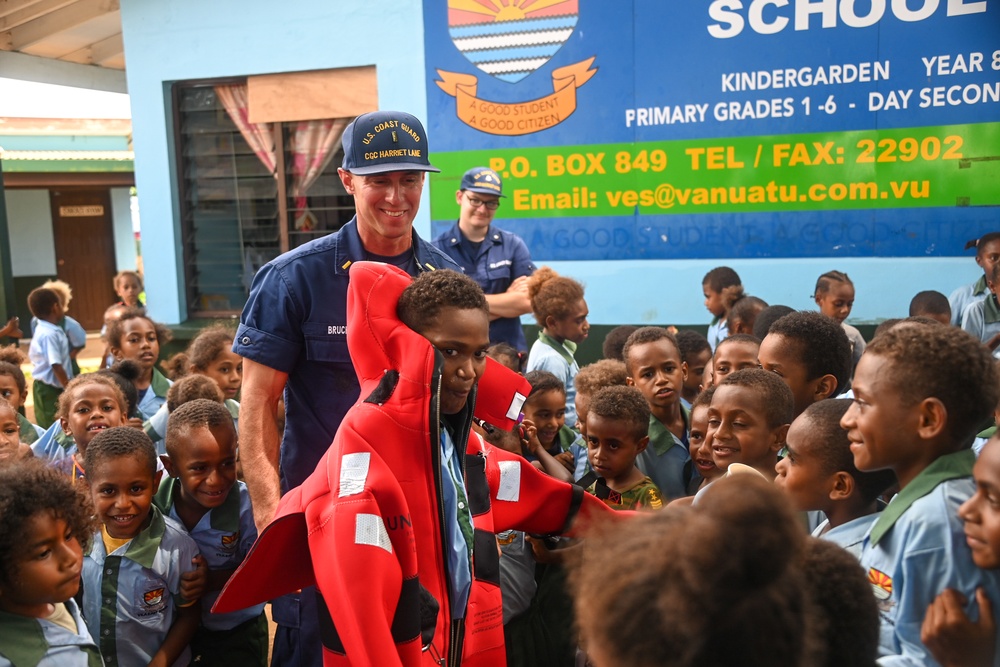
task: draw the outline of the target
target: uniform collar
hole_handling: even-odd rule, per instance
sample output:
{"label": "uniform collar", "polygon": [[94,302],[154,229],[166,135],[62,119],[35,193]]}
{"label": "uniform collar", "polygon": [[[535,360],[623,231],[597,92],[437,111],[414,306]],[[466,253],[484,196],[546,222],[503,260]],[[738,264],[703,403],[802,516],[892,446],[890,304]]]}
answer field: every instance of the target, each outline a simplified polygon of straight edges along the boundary
{"label": "uniform collar", "polygon": [[169,381],[154,367],[152,374],[150,388],[157,397],[165,398],[171,385]]}
{"label": "uniform collar", "polygon": [[[452,227],[448,230],[446,242],[449,247],[454,247],[459,245],[464,237],[464,233],[461,230],[457,220]],[[495,229],[490,225],[482,242],[490,241],[495,245],[502,244],[502,236],[499,230]]]}
{"label": "uniform collar", "polygon": [[578,347],[574,342],[567,340],[561,343],[542,331],[539,331],[538,337],[541,342],[555,350],[571,367],[574,362],[573,355]]}
{"label": "uniform collar", "polygon": [[[658,456],[663,454],[675,445],[679,445],[683,446],[683,444],[658,418],[651,414],[650,418],[648,435],[650,440],[649,446],[651,446]],[[689,411],[682,404],[681,411],[686,431],[689,426]],[[670,435],[669,440],[663,435]]]}
{"label": "uniform collar", "polygon": [[965,449],[938,458],[923,470],[904,488],[898,493],[883,511],[873,526],[869,538],[872,545],[876,545],[902,515],[915,502],[928,494],[945,481],[971,476],[976,457],[972,449]]}
{"label": "uniform collar", "polygon": [[997,297],[991,293],[988,292],[984,300],[984,323],[995,323],[1000,322],[1000,307],[997,302]]}
{"label": "uniform collar", "polygon": [[983,294],[988,291],[988,287],[985,275],[983,275],[974,283],[972,292],[974,296],[978,296]]}
{"label": "uniform collar", "polygon": [[[350,221],[344,225],[338,233],[338,242],[335,255],[335,273],[342,275],[347,275],[350,267],[355,262],[368,260],[369,255],[362,243],[358,230],[356,216]],[[411,229],[411,245],[410,249],[414,254],[419,272],[441,268],[441,262],[425,249],[415,229]]]}
{"label": "uniform collar", "polygon": [[[9,660],[13,667],[34,667],[41,662],[50,647],[39,619],[4,612],[0,612],[0,655]],[[80,648],[87,656],[87,667],[101,667],[102,661],[96,648],[81,641]],[[74,614],[71,605],[75,604],[70,600],[65,603],[76,623],[79,614]]]}
{"label": "uniform collar", "polygon": [[[151,514],[150,525],[141,531],[127,546],[124,557],[146,568],[151,568],[165,532],[166,523],[163,515],[155,504],[150,507]],[[94,540],[90,553],[94,553],[96,549],[104,550],[103,541],[99,535]]]}
{"label": "uniform collar", "polygon": [[[232,533],[239,530],[240,500],[239,484],[235,483],[221,506],[208,511],[210,525],[213,530]],[[180,492],[180,483],[179,479],[171,477],[162,482],[154,498],[154,504],[164,513],[168,515]]]}

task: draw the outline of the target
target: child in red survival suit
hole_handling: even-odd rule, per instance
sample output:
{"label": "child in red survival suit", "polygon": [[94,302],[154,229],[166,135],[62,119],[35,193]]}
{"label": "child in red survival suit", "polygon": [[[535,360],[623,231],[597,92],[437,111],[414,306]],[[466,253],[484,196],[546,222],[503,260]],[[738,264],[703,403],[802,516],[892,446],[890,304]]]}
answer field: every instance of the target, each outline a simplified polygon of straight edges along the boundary
{"label": "child in red survival suit", "polygon": [[488,359],[488,307],[479,287],[466,276],[446,270],[425,273],[415,280],[390,265],[359,262],[351,266],[348,302],[348,345],[361,386],[361,399],[350,409],[325,456],[305,483],[284,496],[275,517],[217,601],[213,611],[231,611],[314,583],[328,602],[329,619],[324,619],[324,665],[503,665],[505,658],[496,532],[512,529],[545,534],[566,532],[575,518],[612,517],[614,512],[578,487],[548,478],[521,458],[492,447],[470,431],[473,415],[495,425],[511,429],[530,386],[519,376]]}

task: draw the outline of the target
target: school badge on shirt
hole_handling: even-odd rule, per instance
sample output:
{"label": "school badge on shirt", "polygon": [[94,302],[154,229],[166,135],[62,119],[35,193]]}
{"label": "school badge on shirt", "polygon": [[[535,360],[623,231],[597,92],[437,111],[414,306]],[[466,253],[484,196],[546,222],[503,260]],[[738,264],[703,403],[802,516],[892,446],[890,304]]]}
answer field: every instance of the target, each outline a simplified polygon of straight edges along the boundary
{"label": "school badge on shirt", "polygon": [[892,578],[872,566],[868,572],[868,579],[876,599],[877,605],[881,611],[886,612],[890,611],[895,604],[891,601],[893,586]]}

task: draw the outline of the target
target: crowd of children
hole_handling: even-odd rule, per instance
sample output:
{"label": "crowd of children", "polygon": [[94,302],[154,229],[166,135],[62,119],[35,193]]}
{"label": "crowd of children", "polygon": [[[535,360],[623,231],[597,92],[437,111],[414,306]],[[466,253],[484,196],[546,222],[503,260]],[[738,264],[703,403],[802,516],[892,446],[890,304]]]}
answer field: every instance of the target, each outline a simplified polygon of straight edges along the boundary
{"label": "crowd of children", "polygon": [[[846,273],[831,270],[818,277],[813,294],[818,312],[799,312],[746,294],[737,273],[726,266],[711,270],[702,281],[710,335],[656,326],[618,326],[603,341],[604,359],[580,368],[575,351],[590,333],[583,284],[543,266],[529,280],[530,301],[540,332],[527,358],[505,344],[491,347],[486,354],[524,376],[531,385],[520,426],[511,433],[480,423],[484,440],[525,460],[550,477],[577,485],[613,509],[638,514],[571,540],[504,530],[496,535],[508,664],[668,665],[994,665],[1000,658],[994,609],[1000,604],[1000,440],[991,426],[1000,403],[1000,377],[993,356],[1000,356],[1000,232],[974,243],[984,277],[950,296],[928,290],[913,296],[907,319],[886,321],[868,341],[848,323],[856,288]],[[237,426],[243,360],[231,351],[233,330],[218,325],[199,332],[185,352],[159,362],[171,331],[148,317],[139,299],[141,278],[127,271],[114,280],[120,300],[106,311],[106,349],[99,372],[81,374],[75,358],[82,345],[68,309],[69,286],[52,284],[33,290],[27,299],[34,319],[29,353],[34,424],[22,414],[29,389],[18,348],[0,348],[0,664],[91,665],[96,655],[121,665],[266,664],[269,637],[262,604],[222,615],[210,607],[256,539],[251,502],[239,475]]]}

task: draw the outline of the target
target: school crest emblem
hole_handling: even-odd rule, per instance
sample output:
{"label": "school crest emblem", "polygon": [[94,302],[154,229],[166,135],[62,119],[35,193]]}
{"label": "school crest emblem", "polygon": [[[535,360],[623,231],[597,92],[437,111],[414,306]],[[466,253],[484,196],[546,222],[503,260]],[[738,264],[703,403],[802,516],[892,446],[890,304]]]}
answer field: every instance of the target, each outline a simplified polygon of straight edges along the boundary
{"label": "school crest emblem", "polygon": [[879,610],[883,612],[889,612],[895,604],[891,600],[893,588],[893,583],[891,577],[873,567],[868,570],[868,579],[874,593]]}
{"label": "school crest emblem", "polygon": [[[478,70],[507,83],[517,83],[543,66],[558,52],[574,32],[579,16],[578,0],[448,0],[448,27],[453,44]],[[488,101],[477,97],[478,77],[473,74],[437,70],[440,79],[435,82],[447,94],[456,98],[456,114],[467,125],[490,134],[512,136],[534,133],[559,124],[576,110],[576,89],[585,84],[598,71],[591,68],[592,58],[554,70],[552,74],[553,94],[525,102]]]}
{"label": "school crest emblem", "polygon": [[146,591],[143,596],[143,601],[147,607],[156,607],[162,603],[165,589],[161,587],[152,590]]}
{"label": "school crest emblem", "polygon": [[240,532],[238,531],[228,535],[221,535],[221,547],[223,550],[230,551],[236,548],[239,542]]}

